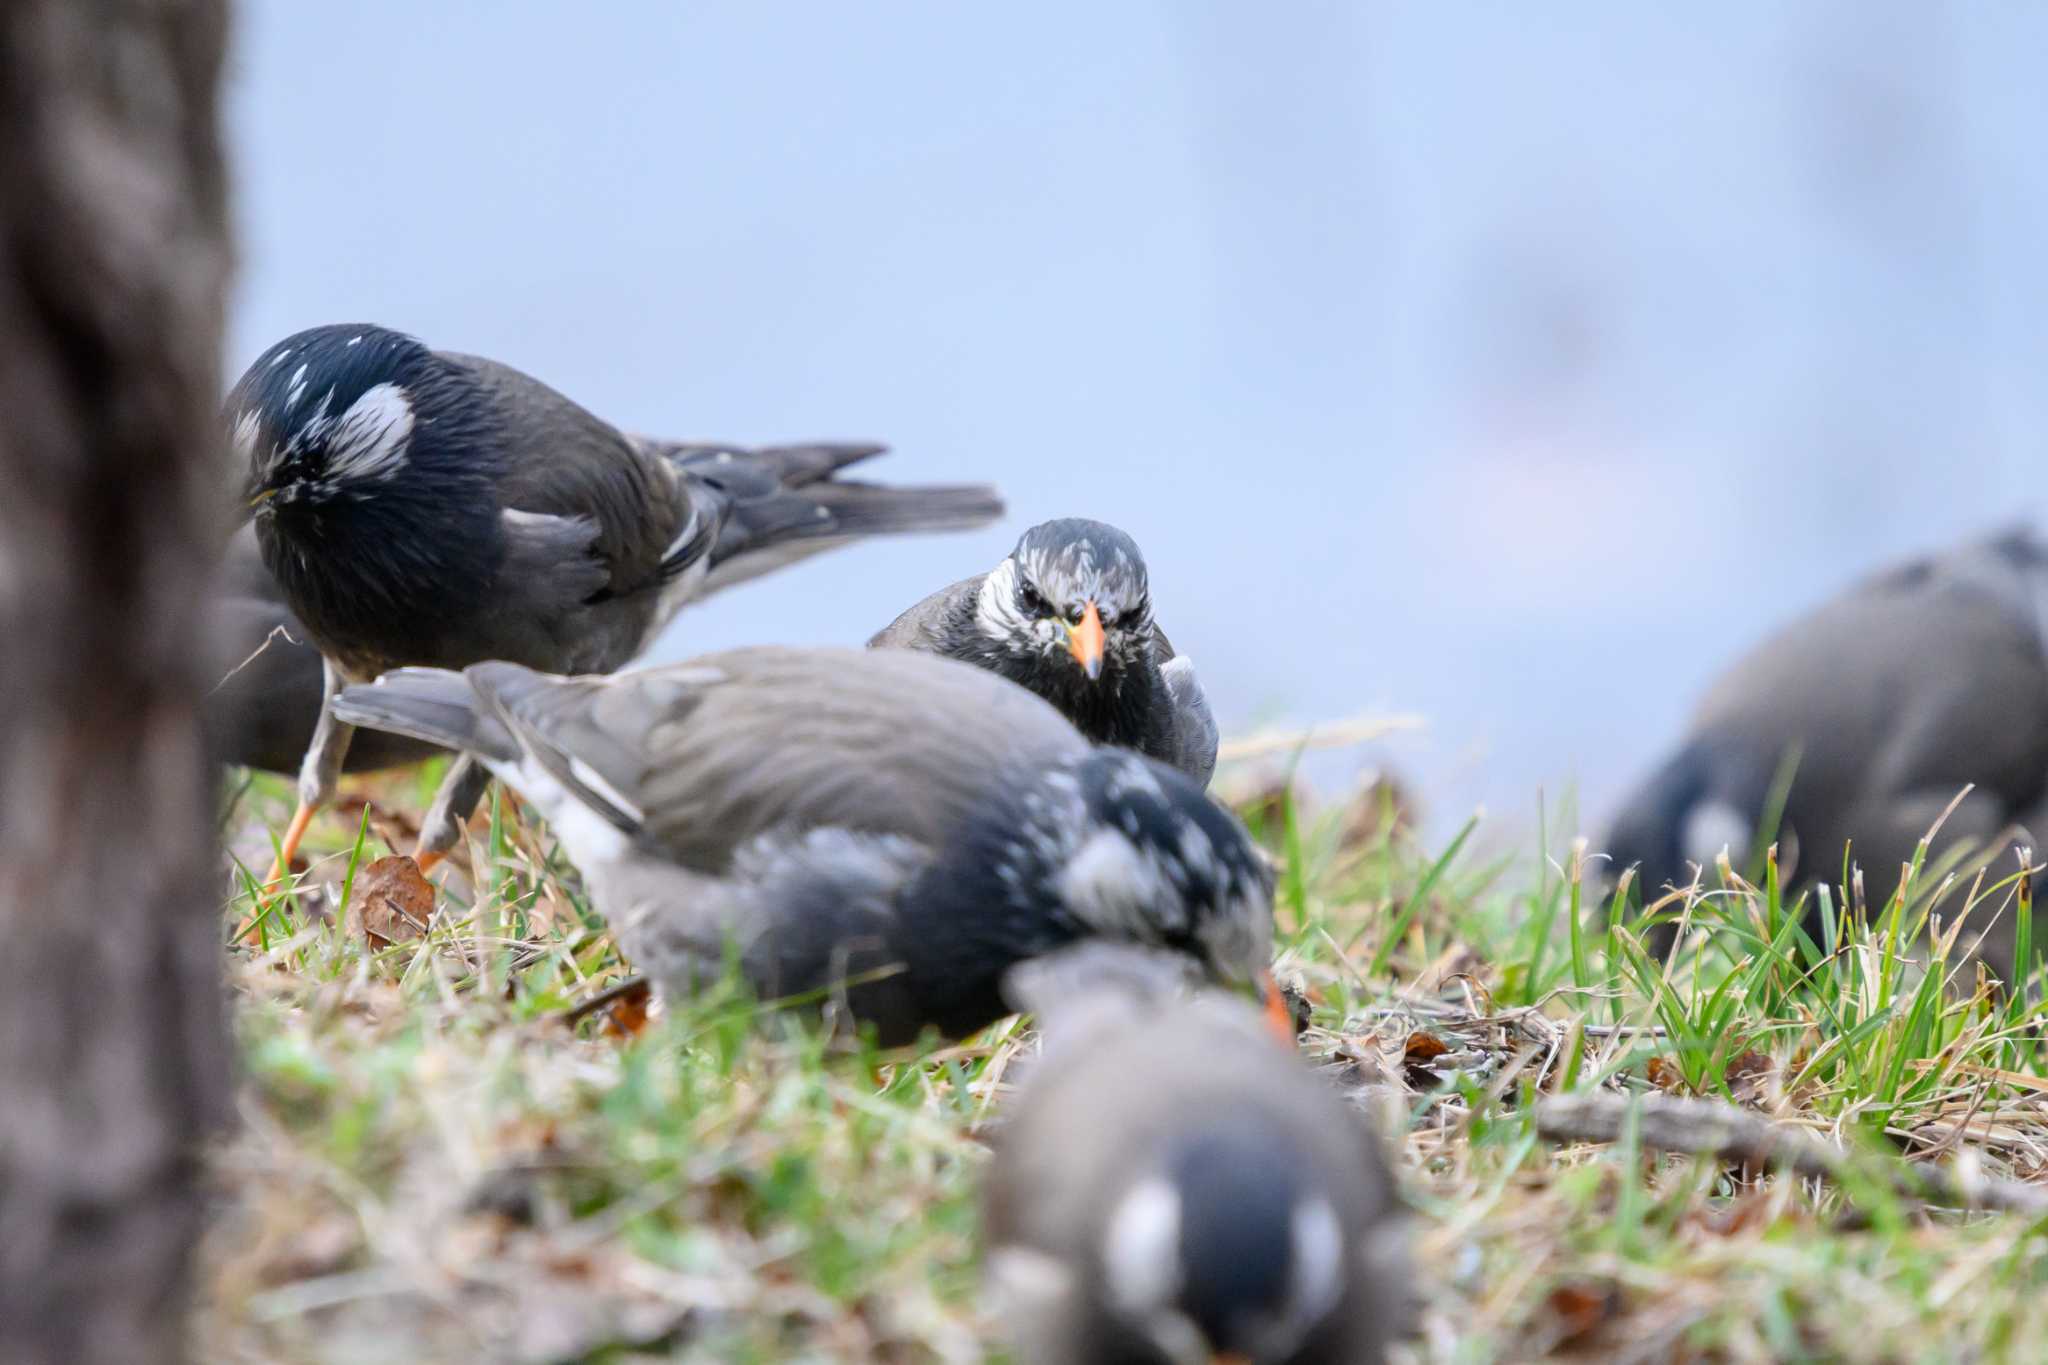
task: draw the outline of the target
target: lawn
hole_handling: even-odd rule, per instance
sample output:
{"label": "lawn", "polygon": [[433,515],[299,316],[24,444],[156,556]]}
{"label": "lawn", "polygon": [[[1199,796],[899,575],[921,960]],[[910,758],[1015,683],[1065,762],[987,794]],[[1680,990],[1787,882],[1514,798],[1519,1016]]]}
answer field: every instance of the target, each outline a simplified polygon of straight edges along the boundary
{"label": "lawn", "polygon": [[[1385,1136],[1414,1211],[1416,1313],[1404,1360],[2029,1360],[2048,1337],[2048,1180],[2048,1137],[2037,1043],[2039,1007],[1977,987],[1956,936],[1992,913],[2031,919],[2030,890],[2014,859],[1987,869],[1919,867],[1905,897],[1855,916],[1788,905],[1771,866],[1719,869],[1657,911],[1683,921],[1682,949],[1667,968],[1610,920],[1601,869],[1572,838],[1550,834],[1548,856],[1480,857],[1472,827],[1442,848],[1419,846],[1384,788],[1342,805],[1248,800],[1247,815],[1280,860],[1280,975],[1306,995],[1302,1055],[1354,1098]],[[633,999],[579,1011],[627,973],[547,835],[502,795],[439,895],[411,900],[378,859],[432,790],[429,770],[355,787],[373,794],[317,823],[302,891],[252,921],[254,883],[241,875],[223,911],[241,1067],[238,1125],[211,1161],[218,1210],[204,1248],[195,1353],[220,1361],[1001,1360],[977,1292],[977,1182],[1032,1036],[1015,1020],[963,1045],[904,1055],[827,1046],[816,1027],[727,990],[646,1016]],[[267,777],[237,789],[224,826],[239,860],[260,873],[288,793]],[[1761,1158],[1791,1151],[1805,1164],[1774,1171]]]}

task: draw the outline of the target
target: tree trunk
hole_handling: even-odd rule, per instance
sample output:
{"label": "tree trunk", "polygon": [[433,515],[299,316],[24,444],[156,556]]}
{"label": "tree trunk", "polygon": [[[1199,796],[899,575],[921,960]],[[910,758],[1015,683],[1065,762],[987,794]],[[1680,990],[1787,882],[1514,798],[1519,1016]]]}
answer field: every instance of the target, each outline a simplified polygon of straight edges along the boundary
{"label": "tree trunk", "polygon": [[201,1215],[201,1144],[225,1107],[226,1058],[211,784],[198,731],[200,600],[219,540],[218,366],[227,253],[216,97],[225,23],[221,0],[5,0],[0,3],[0,1361],[166,1362],[183,1358],[190,1257]]}

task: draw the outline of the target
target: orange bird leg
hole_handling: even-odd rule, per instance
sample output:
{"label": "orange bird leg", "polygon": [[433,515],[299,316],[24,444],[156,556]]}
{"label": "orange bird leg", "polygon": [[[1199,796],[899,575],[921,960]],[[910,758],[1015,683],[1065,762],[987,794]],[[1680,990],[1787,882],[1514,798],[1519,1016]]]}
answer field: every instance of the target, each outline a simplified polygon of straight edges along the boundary
{"label": "orange bird leg", "polygon": [[266,895],[275,894],[281,886],[316,810],[313,804],[301,801],[280,843],[276,857],[268,876],[264,889]]}
{"label": "orange bird leg", "polygon": [[1274,1036],[1291,1048],[1296,1044],[1296,1030],[1292,1009],[1270,970],[1262,970],[1259,975],[1259,984],[1263,995],[1262,1012],[1265,1023]]}

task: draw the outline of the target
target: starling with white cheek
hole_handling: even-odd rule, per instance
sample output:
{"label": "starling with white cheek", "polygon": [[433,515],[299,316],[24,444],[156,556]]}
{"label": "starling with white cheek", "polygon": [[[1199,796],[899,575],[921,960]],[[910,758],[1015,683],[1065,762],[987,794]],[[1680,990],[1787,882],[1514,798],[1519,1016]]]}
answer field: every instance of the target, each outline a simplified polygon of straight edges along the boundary
{"label": "starling with white cheek", "polygon": [[1091,740],[1135,750],[1181,769],[1205,787],[1217,763],[1218,729],[1189,659],[1177,656],[1155,622],[1145,560],[1134,541],[1115,526],[1067,517],[1026,530],[1009,556],[991,571],[949,586],[914,605],[869,641],[870,647],[920,650],[967,662],[997,673],[1048,700]]}
{"label": "starling with white cheek", "polygon": [[[634,658],[686,601],[863,535],[975,527],[1002,511],[988,487],[886,488],[837,479],[837,471],[880,452],[878,445],[816,445],[749,450],[631,438],[535,379],[491,360],[433,350],[400,333],[365,324],[318,327],[287,338],[262,354],[226,399],[225,423],[248,470],[248,496],[264,561],[324,658],[323,707],[300,773],[300,806],[282,844],[287,862],[315,808],[331,798],[352,731],[332,713],[331,698],[343,686],[403,665],[458,667],[496,658],[556,672],[607,673]],[[421,849],[429,861],[449,844],[488,780],[472,759],[454,765],[427,819]]]}

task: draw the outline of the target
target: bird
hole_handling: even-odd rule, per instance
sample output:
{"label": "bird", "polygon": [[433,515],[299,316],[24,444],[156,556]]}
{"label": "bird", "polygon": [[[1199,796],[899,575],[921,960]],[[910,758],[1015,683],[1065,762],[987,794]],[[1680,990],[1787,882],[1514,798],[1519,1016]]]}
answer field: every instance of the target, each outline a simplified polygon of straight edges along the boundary
{"label": "bird", "polygon": [[821,998],[887,1048],[914,1042],[927,1027],[957,1039],[1008,1014],[1002,983],[1014,965],[1099,938],[1150,944],[1182,954],[1210,978],[1262,996],[1278,1027],[1287,1007],[1270,979],[1273,874],[1240,823],[1178,771],[1128,751],[1093,746],[1048,704],[985,670],[913,652],[760,646],[606,676],[563,678],[496,661],[458,671],[406,668],[343,690],[335,710],[345,722],[396,731],[472,754],[545,816],[628,958],[669,998],[684,998],[722,973],[731,950],[760,999]]}
{"label": "bird", "polygon": [[[263,563],[252,524],[245,523],[229,541],[208,606],[207,677],[213,680],[201,707],[209,752],[216,762],[278,773],[296,773],[311,740],[322,707],[322,662],[304,627],[283,601],[282,591]],[[368,772],[412,763],[443,751],[404,736],[371,731],[358,734],[347,748],[343,771]]]}
{"label": "bird", "polygon": [[[1882,905],[1893,896],[1900,868],[1968,784],[1971,791],[1948,815],[1928,853],[1929,866],[1965,840],[1988,854],[2018,827],[2048,836],[2048,763],[2048,546],[2023,527],[1888,566],[1784,626],[1729,666],[1708,689],[1681,744],[1622,803],[1604,841],[1614,869],[1634,867],[1645,901],[1692,880],[1686,864],[1709,868],[1724,847],[1739,867],[1758,858],[1775,787],[1784,792],[1775,832],[1786,887],[1841,886],[1845,855],[1865,872],[1867,903]],[[1989,926],[1976,952],[2000,980],[2012,981],[2015,933],[2008,913]],[[1652,947],[1668,953],[1675,931],[1667,924],[1652,933]]]}
{"label": "bird", "polygon": [[1404,1330],[1409,1310],[1406,1219],[1377,1138],[1360,1115],[1268,1032],[1246,1002],[1213,993],[1161,1000],[1158,991],[1099,981],[1101,964],[1033,964],[1012,975],[1014,1002],[1034,1013],[1044,1030],[1044,1048],[999,1120],[983,1196],[985,1278],[1025,1365],[1161,1365],[1219,1361],[1280,1365],[1371,1365]]}
{"label": "bird", "polygon": [[919,650],[965,661],[998,673],[1051,702],[1092,741],[1126,747],[1173,765],[1206,786],[1213,773],[1218,753],[1218,727],[1190,660],[1177,655],[1154,619],[1146,563],[1134,539],[1113,525],[1081,518],[1060,518],[1031,527],[992,571],[954,583],[911,606],[869,640],[869,647]]}
{"label": "bird", "polygon": [[[882,452],[879,444],[845,443],[754,448],[631,437],[524,372],[486,358],[430,349],[414,337],[372,324],[337,324],[302,330],[263,351],[225,399],[224,420],[233,449],[247,467],[246,496],[263,562],[323,657],[323,697],[403,665],[458,667],[495,658],[564,673],[609,672],[632,660],[685,602],[861,536],[977,527],[1002,513],[1001,499],[987,486],[892,488],[838,479],[838,472]],[[272,882],[288,864],[314,810],[331,799],[352,732],[324,703],[300,770],[299,799]],[[425,822],[419,853],[427,864],[453,843],[488,779],[472,760],[452,764]]]}

